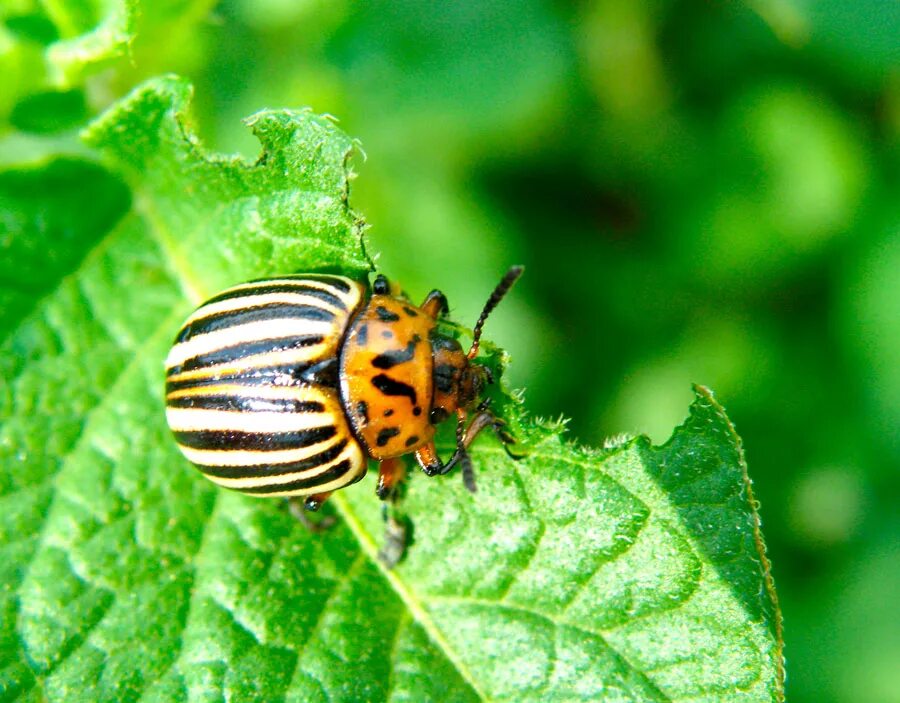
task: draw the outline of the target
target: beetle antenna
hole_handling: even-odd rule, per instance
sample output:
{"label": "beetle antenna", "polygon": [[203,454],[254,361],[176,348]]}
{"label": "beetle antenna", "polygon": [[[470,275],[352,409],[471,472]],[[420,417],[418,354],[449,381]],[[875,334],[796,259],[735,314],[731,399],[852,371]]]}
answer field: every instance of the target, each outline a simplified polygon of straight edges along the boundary
{"label": "beetle antenna", "polygon": [[469,360],[474,359],[477,355],[479,347],[479,343],[485,321],[490,314],[508,292],[512,286],[524,271],[524,266],[518,265],[510,268],[495,288],[489,297],[477,321],[473,330],[473,342],[467,355]]}
{"label": "beetle antenna", "polygon": [[465,486],[468,491],[472,493],[476,493],[475,473],[467,450],[463,450],[460,460],[462,477]]}

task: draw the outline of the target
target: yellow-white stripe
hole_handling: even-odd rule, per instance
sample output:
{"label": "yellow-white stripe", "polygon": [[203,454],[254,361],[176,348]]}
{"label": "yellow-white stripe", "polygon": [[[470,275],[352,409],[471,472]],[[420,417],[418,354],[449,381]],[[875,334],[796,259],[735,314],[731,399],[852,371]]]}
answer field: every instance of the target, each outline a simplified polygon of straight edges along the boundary
{"label": "yellow-white stripe", "polygon": [[[233,362],[227,362],[220,364],[200,367],[168,376],[167,380],[173,384],[187,380],[220,377],[246,371],[248,376],[252,377],[254,369],[291,365],[301,365],[322,358],[323,348],[331,343],[326,339],[322,343],[303,348],[273,352],[266,352],[247,356]],[[285,383],[293,382],[289,375],[285,374]]]}
{"label": "yellow-white stripe", "polygon": [[[300,480],[307,480],[323,474],[338,464],[346,460],[350,460],[350,466],[345,475],[324,484],[313,487],[310,492],[324,492],[351,482],[353,477],[359,475],[361,466],[365,471],[366,465],[365,459],[359,446],[356,442],[350,441],[341,453],[334,460],[307,470],[266,477],[224,478],[207,475],[209,479],[218,484],[233,489],[250,488],[264,486],[285,484]],[[328,446],[318,445],[321,451],[327,450]],[[334,445],[337,441],[330,441],[327,445]],[[278,493],[265,493],[267,497]]]}
{"label": "yellow-white stripe", "polygon": [[228,293],[274,285],[285,286],[312,287],[333,294],[344,302],[349,310],[353,310],[360,300],[363,288],[360,284],[348,278],[340,276],[334,276],[345,283],[351,288],[347,293],[326,281],[307,278],[291,279],[277,278],[237,285],[228,289],[222,293]]}
{"label": "yellow-white stripe", "polygon": [[[167,401],[182,405],[179,399],[196,398],[195,407],[167,407],[167,420],[175,433],[214,432],[206,449],[178,445],[185,457],[201,469],[219,467],[238,476],[228,478],[206,474],[208,479],[222,486],[264,497],[313,494],[335,490],[358,480],[367,469],[367,454],[352,435],[336,390],[317,386],[295,386],[296,380],[288,373],[276,373],[281,368],[299,367],[337,356],[340,340],[349,319],[361,303],[366,287],[349,279],[337,276],[350,290],[342,291],[332,281],[303,278],[276,278],[237,285],[227,290],[236,297],[202,305],[184,323],[183,341],[174,345],[167,359],[168,384],[186,386],[167,393]],[[335,436],[306,446],[276,449],[227,449],[216,445],[217,438],[226,438],[229,431],[264,437],[269,434],[313,431],[334,426]],[[242,322],[241,312],[270,305],[307,306],[333,314],[333,320],[323,321],[290,316],[289,311],[271,319]],[[256,342],[276,348],[177,373],[170,373],[187,361],[230,348],[238,356]],[[264,402],[253,404],[252,399],[321,403],[323,410],[297,410],[288,402],[280,412]],[[321,343],[278,351],[279,341],[321,335]],[[306,469],[291,470],[291,464],[318,462],[317,456],[336,449],[342,442],[346,443],[337,457]],[[228,314],[227,327],[201,333],[206,318]],[[347,308],[317,297],[310,289],[330,293]],[[343,464],[349,466],[342,476],[330,480],[327,474]],[[255,471],[268,474],[267,466],[280,475],[239,475]],[[315,484],[304,488],[288,488],[297,481]],[[264,287],[280,286],[288,290],[265,292]],[[273,492],[253,493],[268,486]]]}
{"label": "yellow-white stripe", "polygon": [[264,340],[315,335],[327,336],[333,332],[333,324],[329,321],[316,321],[304,319],[280,318],[271,320],[258,321],[239,325],[192,337],[186,341],[175,345],[170,352],[166,360],[166,369],[177,366],[194,357],[213,352],[220,349]]}
{"label": "yellow-white stripe", "polygon": [[180,449],[189,461],[202,466],[247,466],[272,465],[302,461],[311,457],[327,449],[340,436],[340,432],[336,437],[311,445],[296,449],[278,450],[205,450],[188,447],[179,444]]}
{"label": "yellow-white stripe", "polygon": [[330,414],[323,412],[303,412],[299,413],[263,411],[232,411],[195,408],[167,408],[166,413],[168,424],[173,431],[238,431],[263,434],[268,433],[298,431],[327,426],[334,423]]}
{"label": "yellow-white stripe", "polygon": [[189,316],[184,325],[189,324],[197,320],[218,314],[243,310],[271,304],[304,305],[316,307],[336,315],[346,315],[347,312],[314,296],[298,293],[281,292],[255,295],[249,292],[247,296],[224,300],[207,304],[199,308]]}
{"label": "yellow-white stripe", "polygon": [[301,402],[310,402],[333,403],[330,397],[323,394],[319,389],[309,386],[289,386],[265,385],[245,386],[232,383],[190,387],[180,389],[170,392],[167,396],[167,401],[187,397],[217,396],[221,395],[237,397],[258,398],[269,400],[295,400]]}

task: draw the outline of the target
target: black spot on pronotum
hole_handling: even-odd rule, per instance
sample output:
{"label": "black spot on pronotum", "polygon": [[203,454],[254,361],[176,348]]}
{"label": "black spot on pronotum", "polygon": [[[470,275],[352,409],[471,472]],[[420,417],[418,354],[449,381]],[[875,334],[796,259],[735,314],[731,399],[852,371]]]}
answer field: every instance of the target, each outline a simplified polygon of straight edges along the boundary
{"label": "black spot on pronotum", "polygon": [[408,306],[403,306],[403,309],[406,314],[411,317],[416,317],[418,316],[418,312],[414,309]]}
{"label": "black spot on pronotum", "polygon": [[367,401],[361,400],[357,402],[356,409],[357,415],[361,418],[366,425],[369,421]]}
{"label": "black spot on pronotum", "polygon": [[417,443],[419,441],[419,437],[416,435],[412,435],[406,439],[405,444],[406,447],[410,447]]}
{"label": "black spot on pronotum", "polygon": [[389,339],[394,337],[393,332],[390,330],[383,330],[382,333],[382,337],[386,339]]}
{"label": "black spot on pronotum", "polygon": [[381,429],[377,435],[376,442],[377,446],[384,447],[390,440],[392,438],[400,434],[399,428],[395,427]]}
{"label": "black spot on pronotum", "polygon": [[376,307],[376,313],[381,321],[388,322],[395,322],[400,319],[399,315],[390,311],[383,306],[380,305]]}
{"label": "black spot on pronotum", "polygon": [[394,410],[392,409],[388,409],[383,412],[384,417],[389,417],[393,415],[394,414]]}
{"label": "black spot on pronotum", "polygon": [[415,389],[406,383],[395,380],[384,374],[379,374],[372,378],[371,383],[376,388],[384,394],[390,396],[404,396],[409,398],[411,403],[415,405],[417,401],[417,397]]}
{"label": "black spot on pronotum", "polygon": [[413,408],[413,415],[415,416],[419,416],[423,413],[421,407],[417,406]]}
{"label": "black spot on pronotum", "polygon": [[396,349],[387,351],[380,354],[373,359],[371,363],[375,368],[384,369],[389,369],[396,365],[412,360],[415,354],[416,340],[411,340],[405,349]]}

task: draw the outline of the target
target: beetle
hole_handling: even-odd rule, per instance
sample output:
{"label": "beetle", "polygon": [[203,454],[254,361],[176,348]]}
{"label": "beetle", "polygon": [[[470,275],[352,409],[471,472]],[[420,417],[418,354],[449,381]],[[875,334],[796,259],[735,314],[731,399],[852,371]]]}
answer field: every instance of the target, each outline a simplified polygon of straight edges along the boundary
{"label": "beetle", "polygon": [[[183,323],[166,360],[166,420],[183,455],[214,483],[249,495],[290,497],[292,512],[311,528],[322,527],[306,519],[303,510],[316,511],[332,492],[357,482],[366,474],[369,458],[380,463],[376,493],[381,500],[394,499],[405,472],[401,457],[410,453],[427,476],[444,475],[459,464],[467,490],[476,491],[468,447],[480,432],[491,427],[506,446],[513,442],[502,421],[490,409],[482,391],[494,380],[488,367],[475,361],[485,320],[523,272],[522,266],[512,266],[495,288],[476,323],[470,348],[465,353],[457,340],[439,330],[438,322],[449,312],[444,293],[433,289],[419,307],[392,291],[386,276],[379,274],[370,286],[339,275],[305,273],[258,280],[231,287],[202,304]],[[389,519],[383,560],[391,566],[403,555],[406,533],[398,520]],[[456,448],[447,461],[440,460],[433,440],[437,425],[456,417]],[[294,501],[304,496],[302,508]]]}

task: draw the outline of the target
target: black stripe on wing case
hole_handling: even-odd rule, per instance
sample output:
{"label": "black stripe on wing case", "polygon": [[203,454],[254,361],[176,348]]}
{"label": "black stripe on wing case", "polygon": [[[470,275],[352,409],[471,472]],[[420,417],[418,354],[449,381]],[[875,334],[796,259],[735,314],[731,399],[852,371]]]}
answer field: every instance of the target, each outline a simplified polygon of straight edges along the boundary
{"label": "black stripe on wing case", "polygon": [[336,436],[336,429],[334,424],[310,429],[290,432],[249,432],[234,430],[208,430],[174,431],[176,441],[183,446],[195,449],[208,450],[249,450],[268,451],[300,449]]}
{"label": "black stripe on wing case", "polygon": [[278,484],[242,487],[238,490],[245,493],[258,494],[274,493],[313,488],[321,486],[340,478],[348,473],[353,468],[350,459],[345,459],[324,472],[316,476]]}
{"label": "black stripe on wing case", "polygon": [[324,341],[324,335],[304,335],[289,337],[273,338],[239,343],[231,346],[221,347],[215,350],[186,359],[182,365],[173,367],[169,373],[173,374],[218,364],[234,363],[246,357],[313,346]]}
{"label": "black stripe on wing case", "polygon": [[351,286],[343,279],[334,275],[324,274],[297,274],[286,277],[289,278],[301,281],[304,279],[308,279],[329,284],[337,288],[343,292],[349,292]]}
{"label": "black stripe on wing case", "polygon": [[199,468],[206,474],[220,478],[263,478],[273,476],[279,476],[307,471],[329,463],[338,457],[348,444],[348,440],[345,438],[327,449],[304,460],[280,464],[236,466],[212,466],[200,465]]}
{"label": "black stripe on wing case", "polygon": [[308,401],[292,398],[277,398],[259,397],[248,395],[224,393],[217,393],[212,388],[209,395],[196,395],[179,397],[167,400],[167,407],[246,412],[278,412],[301,413],[319,413],[325,411],[325,404],[315,401]]}
{"label": "black stripe on wing case", "polygon": [[[204,305],[240,298],[276,293],[291,293],[307,295],[346,311],[346,305],[343,300],[334,293],[311,286],[304,286],[300,280],[297,284],[281,283],[267,283],[263,281],[256,286],[223,292],[207,301]],[[342,288],[335,283],[334,287],[345,292],[349,291],[348,285]]]}
{"label": "black stripe on wing case", "polygon": [[[337,380],[336,376],[332,379],[329,374],[316,374],[315,370],[323,362],[315,362],[307,364],[288,364],[265,366],[249,369],[238,369],[228,373],[217,373],[207,377],[190,378],[174,381],[168,380],[166,386],[166,394],[183,389],[207,386],[230,382],[235,382],[243,386],[272,385],[276,378],[279,384],[286,378],[288,383],[302,384],[311,383],[332,387],[337,387]],[[170,376],[177,371],[173,368],[169,373]]]}
{"label": "black stripe on wing case", "polygon": [[187,333],[183,340],[196,335],[208,333],[243,324],[281,319],[298,319],[318,321],[330,321],[335,318],[335,314],[329,310],[311,305],[284,303],[271,303],[262,305],[245,307],[240,309],[217,313],[194,320],[185,327],[182,334]]}

